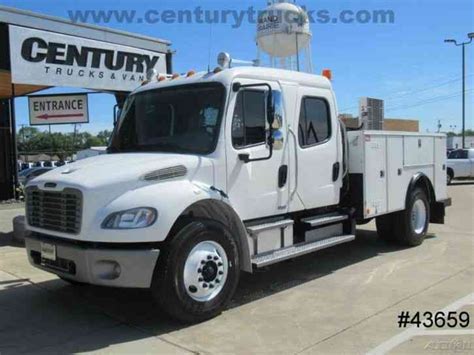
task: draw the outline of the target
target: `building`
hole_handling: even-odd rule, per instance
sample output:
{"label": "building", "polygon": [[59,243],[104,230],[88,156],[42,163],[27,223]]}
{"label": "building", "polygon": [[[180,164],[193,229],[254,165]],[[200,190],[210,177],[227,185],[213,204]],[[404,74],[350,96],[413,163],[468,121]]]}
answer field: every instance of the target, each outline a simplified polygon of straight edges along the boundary
{"label": "building", "polygon": [[415,132],[419,132],[419,120],[409,119],[388,118],[384,118],[383,123],[383,130],[388,131],[398,131]]}
{"label": "building", "polygon": [[[419,121],[412,119],[384,118],[382,121],[383,130],[390,131],[419,132]],[[347,129],[358,129],[361,124],[358,117],[354,117],[353,115],[343,113],[338,116],[341,121],[345,124]]]}
{"label": "building", "polygon": [[0,148],[0,201],[15,198],[15,186],[18,184],[15,111],[15,97],[28,95],[46,88],[57,87],[75,87],[110,93],[115,96],[118,108],[122,106],[127,94],[140,85],[145,80],[148,73],[153,69],[158,73],[172,74],[172,53],[169,41],[88,24],[76,23],[63,19],[8,7],[0,6]]}
{"label": "building", "polygon": [[379,99],[372,98],[366,97],[362,97],[359,101],[359,116],[362,120],[361,125],[362,123],[364,129],[373,130],[383,130],[384,108],[384,101]]}
{"label": "building", "polygon": [[[463,148],[462,146],[462,137],[460,136],[448,136],[447,139],[447,149],[459,149]],[[465,146],[464,148],[474,148],[474,136],[466,136],[465,139]]]}

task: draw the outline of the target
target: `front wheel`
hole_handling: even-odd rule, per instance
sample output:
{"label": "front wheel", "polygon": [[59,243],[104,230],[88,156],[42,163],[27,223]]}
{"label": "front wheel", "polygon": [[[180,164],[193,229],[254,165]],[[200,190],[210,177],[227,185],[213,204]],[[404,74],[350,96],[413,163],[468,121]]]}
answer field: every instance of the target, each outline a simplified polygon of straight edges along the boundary
{"label": "front wheel", "polygon": [[185,225],[171,240],[160,256],[152,282],[152,293],[154,298],[165,312],[182,322],[191,323],[203,321],[219,314],[233,295],[238,283],[240,271],[237,245],[230,231],[224,226],[217,222],[206,220],[194,220]]}

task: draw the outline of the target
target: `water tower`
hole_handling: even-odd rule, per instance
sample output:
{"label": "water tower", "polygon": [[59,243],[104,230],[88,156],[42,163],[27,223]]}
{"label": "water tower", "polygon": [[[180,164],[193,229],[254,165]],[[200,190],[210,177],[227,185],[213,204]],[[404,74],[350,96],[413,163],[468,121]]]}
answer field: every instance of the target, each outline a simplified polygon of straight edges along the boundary
{"label": "water tower", "polygon": [[299,71],[313,72],[311,53],[311,42],[312,34],[310,30],[309,21],[308,17],[304,9],[295,4],[282,0],[269,0],[267,8],[261,12],[258,18],[256,42],[258,49],[258,58],[260,65]]}

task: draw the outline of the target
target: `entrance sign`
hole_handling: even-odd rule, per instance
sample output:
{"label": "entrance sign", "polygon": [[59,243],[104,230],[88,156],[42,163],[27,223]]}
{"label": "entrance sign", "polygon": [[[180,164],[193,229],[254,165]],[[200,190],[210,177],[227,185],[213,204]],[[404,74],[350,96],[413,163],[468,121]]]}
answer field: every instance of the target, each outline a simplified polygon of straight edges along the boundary
{"label": "entrance sign", "polygon": [[159,73],[166,73],[166,63],[165,54],[156,52],[89,39],[22,27],[11,25],[9,27],[12,82],[18,84],[28,84],[46,86],[78,87],[91,89],[117,91],[131,91],[137,88],[146,78],[147,71],[154,68]]}
{"label": "entrance sign", "polygon": [[37,95],[28,97],[29,103],[29,113],[30,125],[74,124],[79,123],[89,123],[88,110],[88,99],[87,94],[66,94],[64,95]]}

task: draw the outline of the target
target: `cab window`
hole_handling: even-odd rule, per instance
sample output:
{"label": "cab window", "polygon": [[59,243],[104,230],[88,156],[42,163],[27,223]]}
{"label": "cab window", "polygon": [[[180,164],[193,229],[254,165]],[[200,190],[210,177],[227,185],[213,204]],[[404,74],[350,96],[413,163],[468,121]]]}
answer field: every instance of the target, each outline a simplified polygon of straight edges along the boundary
{"label": "cab window", "polygon": [[264,91],[252,90],[243,90],[238,93],[234,110],[232,122],[232,143],[235,148],[240,148],[260,144],[265,142],[266,133],[265,97],[266,95]]}
{"label": "cab window", "polygon": [[304,97],[301,103],[298,132],[300,147],[307,147],[321,143],[329,139],[331,132],[331,123],[329,111],[329,107],[327,101],[321,98],[313,97]]}
{"label": "cab window", "polygon": [[449,154],[448,159],[467,159],[468,157],[468,151],[466,150],[457,150],[453,151]]}

